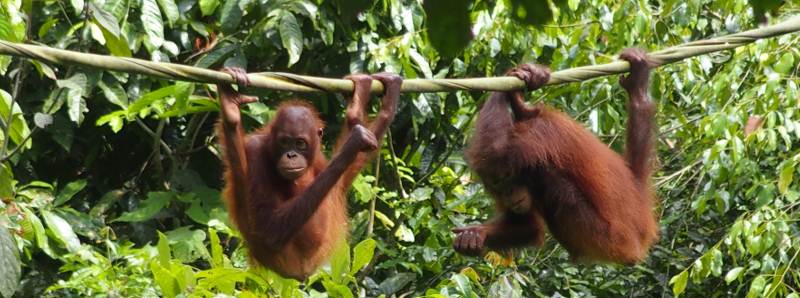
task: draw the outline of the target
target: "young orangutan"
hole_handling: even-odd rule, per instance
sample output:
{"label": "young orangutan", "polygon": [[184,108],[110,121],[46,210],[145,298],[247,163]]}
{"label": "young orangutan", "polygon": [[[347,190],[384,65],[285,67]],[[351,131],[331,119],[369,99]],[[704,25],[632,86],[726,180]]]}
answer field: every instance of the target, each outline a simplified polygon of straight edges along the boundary
{"label": "young orangutan", "polygon": [[[337,241],[345,241],[347,229],[346,191],[367,160],[367,153],[376,149],[395,115],[402,79],[394,74],[377,74],[372,76],[354,75],[347,77],[354,82],[354,92],[347,108],[345,125],[336,146],[333,159],[328,163],[322,153],[320,141],[323,130],[323,124],[314,108],[305,102],[291,101],[281,104],[273,120],[255,132],[245,135],[240,119],[240,105],[255,101],[252,97],[240,95],[227,85],[218,85],[221,108],[221,115],[218,130],[221,146],[224,150],[225,176],[226,185],[224,195],[230,216],[241,232],[253,260],[283,276],[304,280],[326,260]],[[373,78],[379,80],[386,90],[382,100],[382,107],[374,121],[366,121],[366,110]],[[249,83],[246,74],[241,69],[226,69],[242,86]]]}
{"label": "young orangutan", "polygon": [[[630,74],[620,78],[620,83],[629,95],[626,149],[624,158],[611,150],[580,124],[565,114],[540,103],[532,107],[525,104],[523,92],[494,92],[481,109],[476,125],[475,134],[467,150],[467,160],[496,202],[498,216],[488,223],[455,229],[454,249],[467,255],[481,255],[489,249],[497,250],[531,245],[538,246],[542,243],[545,223],[553,237],[568,250],[573,260],[586,261],[602,261],[632,264],[643,260],[658,234],[656,218],[653,212],[654,196],[650,180],[653,159],[654,105],[647,95],[651,66],[644,51],[628,48],[619,56],[630,63]],[[549,81],[549,68],[525,63],[508,73],[525,81],[529,90],[537,89]]]}

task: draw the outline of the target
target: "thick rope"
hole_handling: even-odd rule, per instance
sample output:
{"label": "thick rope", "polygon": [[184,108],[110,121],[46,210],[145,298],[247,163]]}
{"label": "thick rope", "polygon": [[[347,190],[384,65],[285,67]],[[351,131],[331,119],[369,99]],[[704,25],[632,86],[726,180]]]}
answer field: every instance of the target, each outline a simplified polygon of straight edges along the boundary
{"label": "thick rope", "polygon": [[[106,70],[142,74],[167,79],[206,83],[236,83],[230,75],[223,72],[171,63],[155,62],[140,59],[83,53],[40,46],[16,43],[0,40],[0,54],[30,58],[54,64],[64,64],[84,66]],[[793,32],[800,31],[800,16],[794,16],[785,21],[774,25],[719,37],[691,42],[649,53],[656,67],[703,54],[740,47],[760,39],[773,37]],[[350,80],[317,77],[275,72],[249,73],[250,87],[297,92],[350,92],[354,88]],[[401,91],[406,92],[446,92],[458,90],[473,90],[502,91],[521,90],[525,88],[524,82],[514,77],[504,77],[449,79],[412,79],[404,80]],[[547,85],[551,85],[582,81],[598,77],[628,72],[629,64],[625,61],[616,61],[611,63],[567,69],[553,72]],[[382,93],[383,85],[375,81],[372,88],[373,93]]]}

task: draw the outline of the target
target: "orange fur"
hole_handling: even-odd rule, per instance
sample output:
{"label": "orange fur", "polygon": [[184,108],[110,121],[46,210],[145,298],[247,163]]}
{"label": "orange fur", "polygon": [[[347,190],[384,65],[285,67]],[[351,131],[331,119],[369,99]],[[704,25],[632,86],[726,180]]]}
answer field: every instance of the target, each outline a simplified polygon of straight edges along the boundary
{"label": "orange fur", "polygon": [[[269,212],[303,192],[327,165],[327,160],[319,148],[320,144],[318,138],[310,145],[316,148],[313,160],[310,163],[310,169],[301,177],[290,184],[280,180],[274,170],[275,164],[268,158],[275,155],[274,144],[270,132],[275,124],[275,120],[245,137],[246,157],[249,165],[248,194],[245,204],[248,208],[239,210],[235,201],[233,172],[229,170],[228,159],[223,157],[226,168],[224,176],[227,182],[223,193],[230,217],[242,233],[254,264],[263,265],[284,276],[300,279],[307,277],[327,259],[336,243],[346,238],[348,222],[345,193],[352,180],[340,179],[324,200],[322,204],[291,240],[282,247],[275,249],[262,242],[263,238],[258,236],[268,227],[259,226],[258,219],[264,216],[269,216]],[[278,113],[290,106],[303,106],[312,111],[315,119],[313,125],[317,128],[323,128],[323,122],[312,105],[301,101],[293,100],[282,103],[278,108]],[[225,144],[225,133],[218,127],[218,135],[221,144]],[[350,167],[347,173],[357,173],[360,167]]]}
{"label": "orange fur", "polygon": [[[473,137],[466,153],[468,163],[481,179],[486,189],[495,199],[498,216],[495,220],[479,225],[456,229],[455,249],[463,254],[480,255],[487,249],[503,249],[542,244],[545,223],[551,233],[570,253],[575,261],[603,261],[631,264],[642,261],[658,236],[657,219],[652,209],[655,201],[650,179],[652,167],[654,105],[640,89],[630,89],[630,95],[626,153],[624,158],[609,148],[580,124],[565,114],[540,104],[534,107],[525,106],[521,94],[495,92],[481,109]],[[531,85],[541,85],[548,81],[548,70],[540,66],[524,65],[512,71]],[[636,72],[637,83],[644,84],[647,80],[646,73]],[[646,89],[646,85],[628,85],[629,87]]]}

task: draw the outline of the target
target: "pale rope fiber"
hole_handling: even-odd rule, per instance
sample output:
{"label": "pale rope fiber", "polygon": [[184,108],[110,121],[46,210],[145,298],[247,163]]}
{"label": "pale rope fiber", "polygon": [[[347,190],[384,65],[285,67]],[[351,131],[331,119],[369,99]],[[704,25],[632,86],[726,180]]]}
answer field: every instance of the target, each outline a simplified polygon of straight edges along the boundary
{"label": "pale rope fiber", "polygon": [[[16,43],[0,40],[0,54],[30,58],[54,64],[63,64],[83,66],[106,70],[147,75],[166,79],[206,83],[236,83],[231,75],[219,71],[171,63],[155,62],[140,59],[90,54],[33,45]],[[793,32],[800,31],[800,16],[795,16],[774,25],[705,40],[695,41],[649,53],[650,58],[656,66],[660,66],[703,54],[740,47],[760,39],[773,37]],[[354,88],[351,80],[307,76],[277,72],[248,73],[251,88],[261,88],[297,92],[349,92]],[[514,77],[502,77],[447,79],[408,79],[403,81],[402,92],[447,92],[461,90],[507,91],[525,89],[524,82]],[[547,85],[582,81],[598,77],[628,72],[629,64],[625,61],[615,61],[606,64],[578,67],[553,72]],[[375,81],[372,88],[372,93],[382,93],[383,85]]]}

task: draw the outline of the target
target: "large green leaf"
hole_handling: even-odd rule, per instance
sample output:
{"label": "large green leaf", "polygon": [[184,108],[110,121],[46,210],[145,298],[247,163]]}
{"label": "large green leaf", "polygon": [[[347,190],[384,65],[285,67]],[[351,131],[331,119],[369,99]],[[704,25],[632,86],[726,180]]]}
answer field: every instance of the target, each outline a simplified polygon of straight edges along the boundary
{"label": "large green leaf", "polygon": [[84,6],[84,0],[70,0],[70,3],[74,10],[76,14],[80,14],[83,12]]}
{"label": "large green leaf", "polygon": [[8,132],[8,136],[0,135],[0,139],[7,137],[15,144],[30,148],[31,143],[21,144],[24,139],[30,134],[30,130],[25,119],[23,118],[23,114],[18,102],[14,102],[13,106],[11,106],[12,102],[12,96],[4,90],[0,89],[0,115],[5,123],[11,114],[11,122]]}
{"label": "large green leaf", "polygon": [[44,226],[39,218],[32,210],[26,208],[22,210],[25,215],[25,220],[29,221],[30,225],[33,229],[36,246],[40,249],[46,254],[52,257],[56,256],[52,249],[50,247],[48,238]]}
{"label": "large green leaf", "polygon": [[471,1],[451,0],[438,0],[436,1],[425,1],[424,6],[427,17],[427,21],[426,28],[431,45],[445,58],[450,58],[454,57],[464,49],[469,43],[472,38],[470,24],[469,7]]}
{"label": "large green leaf", "polygon": [[77,236],[68,222],[61,217],[47,210],[42,210],[41,213],[47,224],[48,231],[63,244],[66,249],[71,252],[75,252],[79,249],[81,244]]}
{"label": "large green leaf", "polygon": [[126,109],[129,100],[127,94],[122,86],[116,81],[112,79],[108,79],[104,76],[104,80],[99,81],[98,84],[104,95],[108,101],[116,105],[121,108]]}
{"label": "large green leaf", "polygon": [[379,285],[379,287],[382,293],[388,296],[390,296],[403,288],[416,278],[416,274],[405,272],[394,274],[382,281]]}
{"label": "large green leaf", "polygon": [[243,15],[239,0],[227,0],[223,5],[220,18],[221,28],[224,33],[230,33],[237,29]]}
{"label": "large green leaf", "polygon": [[115,36],[109,31],[104,28],[101,28],[102,33],[104,38],[106,42],[106,47],[112,55],[116,56],[125,57],[131,57],[132,55],[131,49],[129,47],[125,35]]}
{"label": "large green leaf", "polygon": [[89,111],[85,100],[81,94],[81,90],[77,89],[67,89],[67,92],[65,93],[68,110],[67,110],[70,120],[71,120],[79,125],[83,122],[85,113]]}
{"label": "large green leaf", "polygon": [[508,0],[511,5],[511,16],[522,22],[532,25],[541,26],[549,22],[553,19],[553,13],[548,0]]}
{"label": "large green leaf", "polygon": [[366,266],[373,258],[374,252],[376,245],[376,241],[372,239],[365,239],[356,245],[353,250],[353,263],[350,269],[350,274],[353,275],[359,270]]}
{"label": "large green leaf", "polygon": [[689,273],[688,271],[684,271],[679,274],[675,276],[672,277],[669,283],[672,284],[673,295],[677,296],[676,297],[681,295],[685,290],[688,282]]}
{"label": "large green leaf", "polygon": [[213,14],[216,9],[219,5],[219,0],[199,0],[199,3],[201,11],[203,16],[207,16]]}
{"label": "large green leaf", "polygon": [[0,294],[4,297],[11,297],[17,290],[20,284],[19,280],[21,276],[21,269],[19,255],[16,243],[3,222],[0,220]]}
{"label": "large green leaf", "polygon": [[167,19],[169,25],[171,28],[180,17],[178,5],[176,4],[174,0],[158,0],[158,2],[164,15]]}
{"label": "large green leaf", "polygon": [[347,241],[339,241],[338,245],[336,245],[332,253],[330,261],[331,276],[334,282],[341,284],[345,280],[346,276],[350,271],[350,248]]}
{"label": "large green leaf", "polygon": [[0,199],[4,199],[9,200],[13,195],[14,189],[16,182],[14,179],[13,173],[11,170],[11,166],[4,162],[0,162]]}
{"label": "large green leaf", "polygon": [[92,11],[92,16],[98,25],[99,25],[106,30],[112,35],[116,37],[121,37],[121,30],[118,21],[116,17],[110,13],[106,11],[101,7],[93,3],[95,2],[90,2],[89,6]]}
{"label": "large green leaf", "polygon": [[164,42],[164,29],[162,17],[156,0],[142,0],[141,17],[142,24],[151,44],[156,48],[160,48]]}
{"label": "large green leaf", "polygon": [[298,61],[303,50],[303,35],[299,25],[294,15],[287,11],[283,11],[280,17],[279,27],[279,31],[283,47],[284,47],[289,55],[288,67],[294,64]]}

